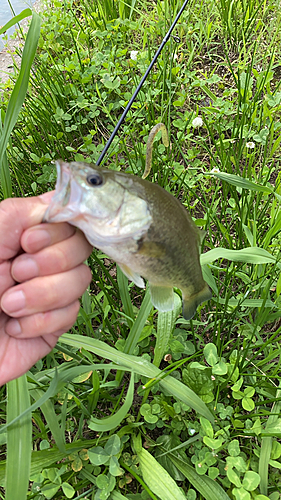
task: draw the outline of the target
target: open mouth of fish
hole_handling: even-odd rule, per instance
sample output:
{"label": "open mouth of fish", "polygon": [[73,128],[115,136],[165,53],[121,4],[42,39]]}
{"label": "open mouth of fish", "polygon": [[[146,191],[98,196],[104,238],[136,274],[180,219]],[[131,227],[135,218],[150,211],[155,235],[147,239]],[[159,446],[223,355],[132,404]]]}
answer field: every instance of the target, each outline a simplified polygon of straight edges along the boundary
{"label": "open mouth of fish", "polygon": [[43,220],[43,222],[52,222],[55,218],[55,222],[71,221],[72,219],[76,218],[79,212],[78,208],[81,202],[81,188],[74,182],[72,182],[72,175],[67,163],[60,161],[56,161],[57,177],[55,192],[50,204],[45,213]]}

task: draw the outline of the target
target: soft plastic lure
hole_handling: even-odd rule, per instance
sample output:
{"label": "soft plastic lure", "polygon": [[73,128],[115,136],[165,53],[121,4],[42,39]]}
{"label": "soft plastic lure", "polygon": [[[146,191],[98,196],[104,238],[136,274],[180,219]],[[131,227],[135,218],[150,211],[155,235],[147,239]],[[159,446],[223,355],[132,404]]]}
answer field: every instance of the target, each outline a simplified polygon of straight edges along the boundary
{"label": "soft plastic lure", "polygon": [[151,168],[152,162],[152,158],[153,146],[154,140],[158,132],[161,130],[162,134],[162,141],[165,147],[167,148],[169,147],[169,143],[168,132],[166,126],[162,123],[157,123],[152,129],[150,133],[147,141],[146,160],[145,170],[143,175],[142,178],[144,179],[149,175]]}

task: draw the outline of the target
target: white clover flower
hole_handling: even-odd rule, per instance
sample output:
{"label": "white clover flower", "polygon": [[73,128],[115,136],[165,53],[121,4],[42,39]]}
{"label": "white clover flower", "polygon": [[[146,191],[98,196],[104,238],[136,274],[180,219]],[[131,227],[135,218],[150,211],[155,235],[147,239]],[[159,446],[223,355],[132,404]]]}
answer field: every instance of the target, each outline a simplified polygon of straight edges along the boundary
{"label": "white clover flower", "polygon": [[220,173],[220,172],[219,168],[215,167],[210,171],[211,175],[213,173]]}
{"label": "white clover flower", "polygon": [[203,125],[203,121],[201,117],[199,116],[197,116],[197,117],[193,119],[192,123],[192,127],[194,128],[198,128],[202,126]]}
{"label": "white clover flower", "polygon": [[247,148],[251,149],[255,148],[255,143],[251,141],[249,142],[247,142],[246,145]]}
{"label": "white clover flower", "polygon": [[131,59],[136,61],[137,59],[138,51],[133,50],[133,51],[130,52],[130,57]]}

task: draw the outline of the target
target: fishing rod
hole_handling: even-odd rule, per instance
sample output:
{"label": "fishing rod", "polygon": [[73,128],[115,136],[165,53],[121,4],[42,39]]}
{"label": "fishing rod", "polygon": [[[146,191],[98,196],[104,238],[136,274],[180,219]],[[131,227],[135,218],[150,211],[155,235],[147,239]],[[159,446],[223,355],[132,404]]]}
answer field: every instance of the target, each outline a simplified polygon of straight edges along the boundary
{"label": "fishing rod", "polygon": [[127,115],[141,88],[155,63],[163,48],[169,39],[173,30],[179,19],[189,0],[185,0],[170,28],[164,37],[148,68],[147,69],[135,91],[122,114],[110,137],[107,142],[104,148],[97,161],[96,160],[96,165],[100,165],[120,127]]}

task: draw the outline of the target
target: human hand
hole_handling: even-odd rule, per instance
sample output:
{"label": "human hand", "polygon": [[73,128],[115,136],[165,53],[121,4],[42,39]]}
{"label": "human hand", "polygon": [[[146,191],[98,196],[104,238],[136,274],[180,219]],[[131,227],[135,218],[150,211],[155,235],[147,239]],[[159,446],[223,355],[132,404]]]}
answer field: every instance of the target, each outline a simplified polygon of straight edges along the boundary
{"label": "human hand", "polygon": [[42,219],[53,193],[46,193],[40,197],[7,199],[0,203],[0,385],[24,374],[36,362],[51,351],[61,334],[67,331],[75,322],[79,309],[79,298],[86,289],[91,280],[91,272],[83,262],[91,253],[92,248],[80,231],[66,223],[50,224],[41,224]]}

